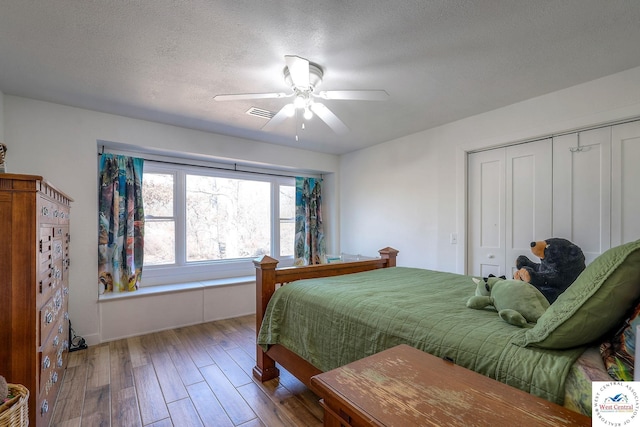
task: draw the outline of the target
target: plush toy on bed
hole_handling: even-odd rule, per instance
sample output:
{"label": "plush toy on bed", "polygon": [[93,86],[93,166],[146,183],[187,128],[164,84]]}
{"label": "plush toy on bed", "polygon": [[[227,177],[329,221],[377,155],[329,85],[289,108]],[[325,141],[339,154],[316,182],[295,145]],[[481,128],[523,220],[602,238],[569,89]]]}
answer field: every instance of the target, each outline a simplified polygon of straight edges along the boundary
{"label": "plush toy on bed", "polygon": [[531,262],[525,255],[519,256],[516,261],[517,270],[514,275],[514,279],[530,283],[541,291],[550,303],[554,302],[560,294],[566,290],[575,280],[585,268],[585,256],[579,247],[568,240],[560,238],[551,238],[541,241],[531,242],[531,252],[540,259],[540,263]]}
{"label": "plush toy on bed", "polygon": [[535,323],[550,305],[544,295],[535,287],[525,282],[517,280],[509,280],[493,276],[483,279],[471,278],[476,284],[476,294],[467,301],[467,307],[475,309],[482,309],[492,305],[498,311],[498,315],[505,321],[516,326],[523,327],[530,323]]}

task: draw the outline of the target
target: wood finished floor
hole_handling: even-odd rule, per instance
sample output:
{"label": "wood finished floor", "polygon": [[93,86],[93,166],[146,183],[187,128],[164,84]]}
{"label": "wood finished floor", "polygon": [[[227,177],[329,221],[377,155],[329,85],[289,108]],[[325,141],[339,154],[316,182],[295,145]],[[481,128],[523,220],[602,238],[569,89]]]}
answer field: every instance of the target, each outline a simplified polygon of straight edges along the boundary
{"label": "wood finished floor", "polygon": [[52,426],[120,426],[124,427],[147,426],[151,427],[232,426],[321,426],[323,413],[316,395],[290,374],[281,368],[281,378],[259,383],[251,376],[255,362],[255,315],[185,327],[106,343],[71,353],[52,418]]}

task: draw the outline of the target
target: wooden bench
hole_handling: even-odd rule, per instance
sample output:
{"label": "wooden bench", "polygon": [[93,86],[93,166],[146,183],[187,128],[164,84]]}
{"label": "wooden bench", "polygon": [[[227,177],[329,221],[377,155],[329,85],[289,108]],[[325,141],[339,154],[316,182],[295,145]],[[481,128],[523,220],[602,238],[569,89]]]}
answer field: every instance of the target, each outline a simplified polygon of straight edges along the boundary
{"label": "wooden bench", "polygon": [[348,426],[491,426],[515,425],[538,426],[591,426],[591,418],[502,383],[406,345],[401,345],[327,372],[313,376],[311,380],[311,389],[322,398],[321,403],[324,409],[324,425],[333,427]]}

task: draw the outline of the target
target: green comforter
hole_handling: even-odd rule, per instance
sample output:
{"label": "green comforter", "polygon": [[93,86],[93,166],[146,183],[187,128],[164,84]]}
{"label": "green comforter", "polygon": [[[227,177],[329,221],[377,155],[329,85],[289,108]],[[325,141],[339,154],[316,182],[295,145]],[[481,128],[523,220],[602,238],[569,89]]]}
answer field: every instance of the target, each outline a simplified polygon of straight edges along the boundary
{"label": "green comforter", "polygon": [[493,309],[475,310],[466,307],[466,300],[474,294],[476,287],[469,276],[412,268],[396,267],[329,278],[302,280],[285,285],[276,291],[268,305],[258,337],[258,344],[266,348],[271,344],[281,344],[294,352],[322,371],[327,371],[402,343],[410,345],[439,357],[448,358],[457,364],[556,403],[563,404],[565,378],[572,365],[585,348],[558,351],[519,347],[511,342],[526,330],[505,323]]}

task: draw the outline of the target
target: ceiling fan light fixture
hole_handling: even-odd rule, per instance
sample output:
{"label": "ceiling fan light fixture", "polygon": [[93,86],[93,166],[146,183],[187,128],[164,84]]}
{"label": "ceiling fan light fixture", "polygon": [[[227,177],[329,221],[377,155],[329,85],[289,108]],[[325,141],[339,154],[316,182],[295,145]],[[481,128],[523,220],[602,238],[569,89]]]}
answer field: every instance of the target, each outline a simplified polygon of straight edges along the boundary
{"label": "ceiling fan light fixture", "polygon": [[287,117],[293,117],[295,114],[296,109],[294,105],[294,104],[291,103],[284,106],[284,112]]}
{"label": "ceiling fan light fixture", "polygon": [[313,118],[313,114],[311,110],[307,107],[306,107],[304,111],[304,112],[303,116],[305,120],[310,120]]}
{"label": "ceiling fan light fixture", "polygon": [[307,99],[304,95],[303,93],[298,93],[295,98],[293,103],[294,107],[300,109],[304,108],[307,104]]}

